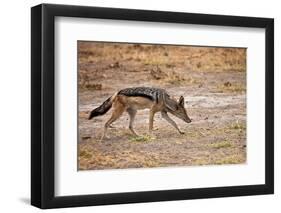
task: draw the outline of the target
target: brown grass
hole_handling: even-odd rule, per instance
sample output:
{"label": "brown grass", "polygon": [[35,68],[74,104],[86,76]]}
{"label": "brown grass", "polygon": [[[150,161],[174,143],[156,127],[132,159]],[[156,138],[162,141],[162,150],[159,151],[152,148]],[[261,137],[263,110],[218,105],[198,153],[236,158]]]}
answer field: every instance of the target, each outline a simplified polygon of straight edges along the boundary
{"label": "brown grass", "polygon": [[200,71],[221,72],[230,71],[245,72],[246,62],[246,48],[229,48],[207,47],[184,46],[162,45],[131,44],[105,43],[99,43],[79,42],[79,63],[95,63],[103,61],[122,62],[120,63],[130,60],[135,61],[144,65],[155,66],[164,66],[167,68],[175,67],[184,65],[195,71]]}
{"label": "brown grass", "polygon": [[[101,90],[102,86],[96,86],[92,81],[101,78],[106,78],[103,72],[109,69],[122,70],[127,70],[133,72],[138,72],[143,70],[136,70],[135,67],[145,67],[145,69],[150,71],[152,78],[169,84],[198,84],[202,83],[200,79],[188,78],[184,78],[181,73],[186,72],[246,72],[246,49],[242,48],[227,48],[205,47],[162,45],[130,44],[84,42],[80,41],[78,46],[79,48],[78,55],[80,67],[79,70],[79,87],[88,89]],[[242,90],[245,88],[235,85],[227,88],[219,86],[219,90],[234,91]],[[101,66],[101,64],[108,64],[105,66]],[[180,69],[185,66],[184,70]]]}
{"label": "brown grass", "polygon": [[217,86],[218,92],[225,93],[245,93],[246,91],[246,86],[245,84],[235,83],[226,82],[222,84],[220,84]]}

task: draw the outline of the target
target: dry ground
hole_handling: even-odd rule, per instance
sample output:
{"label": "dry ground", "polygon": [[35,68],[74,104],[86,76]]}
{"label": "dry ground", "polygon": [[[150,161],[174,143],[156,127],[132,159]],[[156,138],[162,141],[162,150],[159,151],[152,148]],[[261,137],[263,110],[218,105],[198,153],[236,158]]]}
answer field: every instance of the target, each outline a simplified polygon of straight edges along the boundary
{"label": "dry ground", "polygon": [[[246,50],[234,48],[212,48],[200,47],[127,44],[84,42],[79,41],[78,45],[79,67],[79,125],[78,164],[80,170],[150,167],[200,165],[229,164],[246,163]],[[186,102],[186,109],[193,122],[189,124],[173,117],[181,129],[185,131],[184,135],[179,134],[158,113],[155,117],[153,136],[148,136],[148,110],[138,111],[135,123],[135,129],[142,137],[133,137],[128,129],[128,116],[125,112],[121,118],[114,123],[114,128],[109,130],[109,139],[100,142],[103,126],[110,115],[110,110],[106,115],[87,121],[89,111],[98,106],[115,92],[123,88],[133,86],[151,86],[165,88],[170,95],[177,96],[184,95]]]}

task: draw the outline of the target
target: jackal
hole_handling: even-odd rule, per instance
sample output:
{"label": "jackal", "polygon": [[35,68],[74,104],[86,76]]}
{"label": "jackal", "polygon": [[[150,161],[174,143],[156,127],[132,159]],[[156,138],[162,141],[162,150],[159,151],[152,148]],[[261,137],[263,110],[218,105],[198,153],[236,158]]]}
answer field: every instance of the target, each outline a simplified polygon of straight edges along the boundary
{"label": "jackal", "polygon": [[150,109],[149,116],[149,133],[153,132],[152,131],[153,127],[154,116],[156,112],[161,112],[162,117],[174,127],[181,134],[185,133],[180,130],[175,122],[169,117],[167,113],[170,113],[175,116],[181,119],[187,123],[191,123],[191,120],[187,114],[186,110],[184,106],[185,101],[183,96],[180,96],[179,100],[177,101],[170,97],[164,89],[148,87],[136,87],[130,88],[123,89],[113,95],[103,102],[103,104],[91,111],[88,119],[90,120],[94,117],[103,115],[108,112],[110,108],[114,108],[112,114],[109,120],[105,123],[103,137],[102,135],[101,141],[106,135],[108,127],[121,116],[124,111],[128,112],[130,119],[129,124],[129,128],[134,135],[137,135],[133,128],[133,124],[137,111],[143,109]]}

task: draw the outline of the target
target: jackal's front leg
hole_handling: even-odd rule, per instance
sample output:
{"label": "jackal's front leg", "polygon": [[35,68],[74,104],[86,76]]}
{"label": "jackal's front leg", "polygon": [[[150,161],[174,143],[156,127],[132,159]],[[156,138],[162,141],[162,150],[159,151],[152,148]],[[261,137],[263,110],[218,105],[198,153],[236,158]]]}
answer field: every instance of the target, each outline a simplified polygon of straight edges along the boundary
{"label": "jackal's front leg", "polygon": [[177,125],[168,115],[166,111],[162,111],[161,114],[164,119],[170,123],[173,127],[177,129],[180,134],[184,134],[184,132],[179,129]]}
{"label": "jackal's front leg", "polygon": [[153,125],[155,112],[152,110],[150,110],[149,119],[149,134],[151,134],[153,129]]}

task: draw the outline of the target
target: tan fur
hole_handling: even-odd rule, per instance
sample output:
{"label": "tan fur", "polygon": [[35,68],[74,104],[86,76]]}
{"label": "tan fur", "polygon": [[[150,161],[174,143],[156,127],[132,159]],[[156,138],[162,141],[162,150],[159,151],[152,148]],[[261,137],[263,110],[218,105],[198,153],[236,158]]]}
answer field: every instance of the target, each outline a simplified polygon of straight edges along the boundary
{"label": "tan fur", "polygon": [[155,104],[152,101],[146,98],[140,97],[130,97],[122,95],[118,95],[116,99],[113,101],[115,102],[117,101],[123,104],[125,108],[131,108],[136,110],[147,109],[145,108],[150,108]]}

